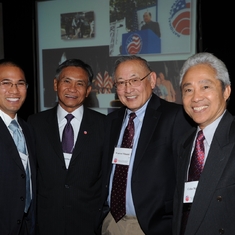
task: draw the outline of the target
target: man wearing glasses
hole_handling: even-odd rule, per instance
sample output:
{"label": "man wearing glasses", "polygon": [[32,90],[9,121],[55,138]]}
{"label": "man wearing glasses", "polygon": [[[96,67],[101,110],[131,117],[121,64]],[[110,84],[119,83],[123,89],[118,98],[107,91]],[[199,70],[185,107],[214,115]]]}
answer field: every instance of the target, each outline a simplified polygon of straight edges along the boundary
{"label": "man wearing glasses", "polygon": [[105,149],[103,165],[104,184],[103,193],[103,215],[102,234],[123,235],[141,235],[145,234],[150,235],[155,234],[168,235],[172,234],[172,217],[173,195],[175,187],[175,174],[176,152],[177,142],[180,138],[191,126],[187,120],[181,105],[164,101],[151,92],[156,83],[156,73],[152,71],[146,60],[136,56],[126,56],[118,59],[115,64],[114,73],[114,84],[116,88],[117,94],[124,107],[109,114],[106,121],[106,131]]}
{"label": "man wearing glasses", "polygon": [[35,149],[32,131],[26,122],[16,114],[23,104],[26,98],[28,85],[27,85],[24,72],[18,65],[11,61],[1,60],[0,63],[0,142],[0,211],[0,234],[19,235],[35,235],[35,229],[34,231],[35,223],[36,190],[35,186],[36,184]]}

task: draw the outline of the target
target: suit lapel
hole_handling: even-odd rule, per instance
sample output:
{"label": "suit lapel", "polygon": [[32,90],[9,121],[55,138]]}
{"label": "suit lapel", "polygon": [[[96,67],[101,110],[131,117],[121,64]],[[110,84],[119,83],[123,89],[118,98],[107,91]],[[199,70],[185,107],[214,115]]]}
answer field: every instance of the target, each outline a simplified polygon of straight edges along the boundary
{"label": "suit lapel", "polygon": [[183,206],[184,186],[187,179],[187,170],[191,153],[193,143],[196,131],[196,128],[192,128],[190,132],[188,134],[186,138],[186,141],[182,139],[182,146],[178,155],[179,156],[177,162],[177,184],[176,193],[175,206],[174,204],[175,212],[173,212],[177,215],[174,218],[178,220],[174,223],[178,225],[177,226],[176,228],[175,226],[176,234],[180,234],[181,217],[182,217]]}
{"label": "suit lapel", "polygon": [[61,161],[64,163],[64,159],[60,137],[58,124],[57,113],[57,107],[56,105],[49,113],[47,120],[47,122],[45,122],[45,127],[43,127],[49,139],[51,145]]}
{"label": "suit lapel", "polygon": [[192,128],[191,133],[190,131],[189,136],[183,145],[182,152],[179,153],[179,161],[177,165],[178,166],[177,171],[178,176],[178,180],[181,184],[178,186],[180,191],[180,198],[182,198],[181,203],[180,201],[181,205],[183,203],[184,185],[187,180],[187,171],[191,154],[193,144],[196,132],[196,128]]}
{"label": "suit lapel", "polygon": [[158,109],[160,105],[160,101],[153,95],[149,102],[147,106],[146,111],[144,118],[143,123],[140,134],[136,151],[134,164],[133,169],[133,176],[135,171],[139,165],[143,156],[144,156],[146,149],[148,146],[153,134],[154,133],[158,123],[158,121],[162,113],[160,109]]}
{"label": "suit lapel", "polygon": [[[77,139],[75,143],[73,152],[71,160],[71,162],[74,161],[75,157],[76,159],[77,157],[82,150],[83,146],[85,146],[85,143],[89,141],[89,133],[91,129],[92,123],[90,122],[89,115],[87,115],[87,110],[84,106],[84,111],[80,127],[78,134]],[[71,163],[70,164],[71,166]]]}
{"label": "suit lapel", "polygon": [[91,142],[93,141],[89,140],[90,136],[90,134],[93,130],[93,125],[95,125],[94,120],[93,122],[90,118],[92,114],[89,114],[89,109],[85,107],[84,106],[84,111],[80,127],[78,134],[77,140],[76,140],[72,156],[70,164],[78,157],[80,153],[88,143],[93,143]]}
{"label": "suit lapel", "polygon": [[189,217],[187,229],[185,234],[195,234],[198,228],[202,222],[207,210],[209,206],[218,183],[220,179],[229,158],[232,150],[234,146],[234,139],[232,142],[229,136],[230,129],[233,119],[232,115],[226,112],[224,116],[221,120],[214,135],[204,168],[202,173],[200,179],[194,199],[190,213],[190,217]]}
{"label": "suit lapel", "polygon": [[1,117],[0,119],[0,128],[1,132],[0,139],[2,143],[4,143],[9,152],[8,151],[9,157],[13,158],[13,159],[20,169],[24,170],[24,168],[20,157],[16,146],[12,137],[7,127],[3,121]]}
{"label": "suit lapel", "polygon": [[108,157],[109,155],[109,162],[110,162],[113,156],[113,152],[115,147],[117,147],[118,142],[122,126],[123,121],[125,117],[124,117],[126,109],[126,107],[122,107],[117,114],[117,115],[112,121],[110,134],[111,132],[112,134],[110,138],[109,151]]}

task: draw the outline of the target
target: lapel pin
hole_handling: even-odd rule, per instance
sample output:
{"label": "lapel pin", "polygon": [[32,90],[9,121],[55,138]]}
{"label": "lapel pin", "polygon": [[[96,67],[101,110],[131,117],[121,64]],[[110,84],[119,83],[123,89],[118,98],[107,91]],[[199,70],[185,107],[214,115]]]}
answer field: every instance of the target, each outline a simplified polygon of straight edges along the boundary
{"label": "lapel pin", "polygon": [[85,136],[87,133],[87,131],[84,131]]}

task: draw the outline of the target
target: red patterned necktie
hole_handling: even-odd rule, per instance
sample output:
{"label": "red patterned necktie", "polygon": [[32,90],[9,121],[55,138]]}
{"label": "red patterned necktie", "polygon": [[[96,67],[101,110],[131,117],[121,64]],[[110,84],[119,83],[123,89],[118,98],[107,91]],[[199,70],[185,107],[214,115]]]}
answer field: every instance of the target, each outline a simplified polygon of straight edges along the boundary
{"label": "red patterned necktie", "polygon": [[[117,164],[115,168],[115,169],[112,186],[111,197],[111,213],[116,222],[118,222],[126,213],[126,204],[125,206],[126,198],[126,189],[127,181],[128,165],[121,165]],[[132,146],[134,134],[134,124],[133,120],[136,116],[136,114],[135,113],[131,113],[129,117],[129,121],[124,133],[121,147],[126,148],[131,148]]]}
{"label": "red patterned necktie", "polygon": [[190,166],[189,171],[188,177],[188,181],[198,181],[202,172],[204,163],[204,146],[203,142],[205,138],[201,129],[198,133],[196,140],[194,152],[193,152]]}
{"label": "red patterned necktie", "polygon": [[[204,144],[203,142],[205,138],[201,129],[198,133],[196,140],[195,147],[192,156],[189,171],[188,177],[188,181],[198,181],[202,172],[204,165]],[[181,223],[181,230],[180,235],[183,235],[185,231],[189,215],[190,211],[191,210],[187,211],[183,211],[183,213]]]}

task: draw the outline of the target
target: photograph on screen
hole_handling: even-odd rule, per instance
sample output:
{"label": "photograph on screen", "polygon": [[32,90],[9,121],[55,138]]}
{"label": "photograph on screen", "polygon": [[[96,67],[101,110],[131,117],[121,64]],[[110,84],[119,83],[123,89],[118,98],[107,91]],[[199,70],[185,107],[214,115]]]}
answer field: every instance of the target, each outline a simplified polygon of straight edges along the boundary
{"label": "photograph on screen", "polygon": [[60,15],[61,35],[61,39],[66,40],[80,39],[89,38],[94,38],[95,36],[95,25],[94,14],[93,10],[88,12],[81,12],[65,13]]}
{"label": "photograph on screen", "polygon": [[[70,6],[64,1],[47,1],[38,3],[38,34],[39,56],[38,60],[39,82],[39,101],[40,111],[53,107],[57,102],[57,96],[53,89],[53,81],[56,69],[59,65],[67,59],[77,58],[82,60],[90,65],[94,72],[94,76],[92,86],[92,90],[86,101],[87,106],[101,112],[105,112],[120,107],[121,103],[118,99],[113,83],[113,67],[116,60],[120,55],[130,55],[135,54],[147,60],[158,77],[156,86],[152,91],[162,98],[171,102],[181,103],[181,95],[179,85],[179,72],[184,61],[190,56],[195,53],[196,44],[196,1],[188,0],[116,0],[118,1],[105,0],[97,2],[93,2],[85,0],[71,0]],[[127,50],[127,46],[133,38],[133,34],[140,38],[139,41],[144,42],[146,36],[148,41],[146,49],[146,45],[141,45],[140,49],[152,50],[146,53],[136,52],[134,47],[131,48],[131,53]],[[82,37],[77,30],[78,24],[73,24],[73,17],[78,23],[81,18],[87,27]],[[160,53],[153,53],[154,45],[156,45],[157,41],[161,44]],[[149,36],[154,35],[155,41],[151,43]],[[67,27],[65,23],[68,19],[69,23]],[[151,21],[150,27],[147,23]],[[55,18],[55,14],[60,17]],[[78,11],[72,9],[79,9]]]}
{"label": "photograph on screen", "polygon": [[[192,48],[191,27],[191,0],[176,0],[168,1],[167,6],[165,1],[157,0],[135,1],[133,0],[127,1],[124,0],[120,1],[110,1],[110,56],[126,55],[131,54],[159,54],[190,53]],[[172,47],[172,39],[174,42],[175,47]]]}
{"label": "photograph on screen", "polygon": [[[109,46],[97,46],[97,47],[67,48],[51,49],[43,50],[43,62],[44,106],[48,108],[55,106],[57,99],[56,94],[53,89],[53,80],[55,76],[56,67],[67,59],[78,58],[89,64],[92,68],[94,75],[92,85],[92,90],[85,103],[88,107],[95,108],[101,108],[110,109],[122,106],[117,97],[115,88],[113,86],[114,81],[112,77],[114,64],[117,58],[108,56]],[[161,61],[157,62],[148,62],[153,71],[157,73],[158,79],[156,86],[153,90],[155,94],[164,99],[171,102],[181,103],[181,97],[179,85],[179,71],[184,61]]]}

